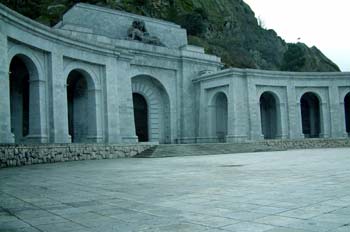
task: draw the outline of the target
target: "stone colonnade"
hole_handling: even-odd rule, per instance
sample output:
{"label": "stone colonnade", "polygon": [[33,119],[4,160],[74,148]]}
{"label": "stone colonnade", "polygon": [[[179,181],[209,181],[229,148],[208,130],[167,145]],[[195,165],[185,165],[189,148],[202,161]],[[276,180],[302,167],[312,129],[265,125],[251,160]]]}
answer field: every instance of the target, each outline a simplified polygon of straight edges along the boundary
{"label": "stone colonnade", "polygon": [[[230,69],[215,73],[203,75],[193,81],[198,91],[197,98],[199,102],[199,117],[198,139],[202,142],[217,142],[222,140],[222,135],[219,135],[216,124],[226,125],[225,142],[236,142],[250,140],[273,139],[327,138],[334,138],[349,137],[349,117],[350,75],[346,73],[299,73],[253,70]],[[225,109],[224,116],[218,119],[215,115],[222,111],[223,105]],[[217,101],[219,95],[226,100]],[[222,123],[223,118],[228,120]]]}

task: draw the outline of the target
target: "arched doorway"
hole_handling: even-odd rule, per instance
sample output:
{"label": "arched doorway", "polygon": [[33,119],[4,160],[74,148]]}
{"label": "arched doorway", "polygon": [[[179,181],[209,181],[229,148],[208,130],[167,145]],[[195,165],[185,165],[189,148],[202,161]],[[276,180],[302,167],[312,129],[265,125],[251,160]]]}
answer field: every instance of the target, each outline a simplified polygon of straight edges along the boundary
{"label": "arched doorway", "polygon": [[74,70],[69,73],[67,80],[67,91],[68,113],[68,126],[69,134],[73,143],[78,143],[91,141],[96,143],[96,132],[97,128],[95,114],[96,113],[94,92],[89,90],[94,90],[93,85],[89,75],[85,72],[81,70]]}
{"label": "arched doorway", "polygon": [[146,141],[164,143],[172,143],[171,132],[171,128],[170,99],[167,91],[161,82],[155,78],[147,75],[139,75],[132,78],[132,89],[134,106],[135,126],[136,133],[139,137],[139,141]]}
{"label": "arched doorway", "polygon": [[146,99],[140,94],[138,93],[133,93],[134,118],[135,122],[136,134],[138,136],[139,142],[145,142],[149,141],[148,116],[148,108]]}
{"label": "arched doorway", "polygon": [[278,137],[279,131],[279,125],[278,125],[280,122],[278,110],[278,104],[276,98],[273,93],[267,92],[265,92],[261,95],[260,100],[260,104],[261,122],[262,132],[264,136],[265,139],[275,139]]}
{"label": "arched doorway", "polygon": [[345,115],[346,131],[350,137],[350,93],[349,93],[345,96],[344,101]]}
{"label": "arched doorway", "polygon": [[214,124],[213,128],[214,136],[216,136],[217,137],[219,142],[226,142],[228,119],[228,101],[225,93],[219,92],[214,97],[214,102],[215,108],[213,118],[213,124]]}
{"label": "arched doorway", "polygon": [[10,67],[10,96],[11,118],[11,131],[15,137],[15,142],[18,143],[23,142],[25,138],[29,133],[29,101],[30,97],[29,92],[29,87],[30,75],[29,68],[24,61],[24,57],[17,55],[11,60]]}
{"label": "arched doorway", "polygon": [[306,138],[319,138],[321,133],[321,122],[320,105],[320,101],[317,95],[313,93],[309,92],[304,94],[301,98],[300,103],[301,107],[302,125],[302,129],[303,133]]}

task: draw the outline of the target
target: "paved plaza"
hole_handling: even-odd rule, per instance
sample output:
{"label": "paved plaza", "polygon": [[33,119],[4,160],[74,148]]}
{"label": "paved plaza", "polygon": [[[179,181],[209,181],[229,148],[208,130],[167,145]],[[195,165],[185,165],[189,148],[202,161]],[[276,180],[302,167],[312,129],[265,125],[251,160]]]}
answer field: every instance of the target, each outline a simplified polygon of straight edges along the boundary
{"label": "paved plaza", "polygon": [[135,231],[188,231],[192,232],[201,231],[258,231],[278,232],[327,231],[350,232],[350,148],[337,149],[301,150],[193,157],[179,157],[156,159],[124,159],[74,162],[27,166],[18,168],[0,169],[0,231],[44,232]]}

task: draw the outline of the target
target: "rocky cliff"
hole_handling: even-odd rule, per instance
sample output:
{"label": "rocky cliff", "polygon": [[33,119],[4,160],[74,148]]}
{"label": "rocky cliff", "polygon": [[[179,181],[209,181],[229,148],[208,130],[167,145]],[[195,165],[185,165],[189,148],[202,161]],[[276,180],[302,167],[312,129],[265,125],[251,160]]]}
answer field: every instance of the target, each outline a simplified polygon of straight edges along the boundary
{"label": "rocky cliff", "polygon": [[252,68],[256,69],[277,70],[300,71],[340,71],[337,65],[330,60],[319,50],[315,47],[310,48],[301,43],[293,44],[289,44],[277,35],[275,31],[263,28],[255,17],[254,13],[248,5],[241,0],[128,0],[0,0],[0,2],[21,13],[40,22],[50,25],[54,25],[60,18],[65,11],[74,4],[78,2],[83,2],[100,5],[116,9],[175,22],[187,29],[190,44],[203,46],[207,52],[220,56],[227,67]]}

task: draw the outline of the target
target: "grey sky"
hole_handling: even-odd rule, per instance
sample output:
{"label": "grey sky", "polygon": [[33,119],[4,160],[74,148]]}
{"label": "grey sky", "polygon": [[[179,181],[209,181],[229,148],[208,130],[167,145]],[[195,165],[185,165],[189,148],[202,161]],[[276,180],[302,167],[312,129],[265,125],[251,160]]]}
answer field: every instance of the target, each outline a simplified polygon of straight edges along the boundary
{"label": "grey sky", "polygon": [[243,0],[251,6],[257,17],[261,18],[266,28],[273,29],[287,42],[297,42],[299,37],[301,42],[305,43],[309,46],[315,45],[329,58],[339,66],[342,71],[350,71],[350,12],[350,1],[348,0],[261,0]]}

